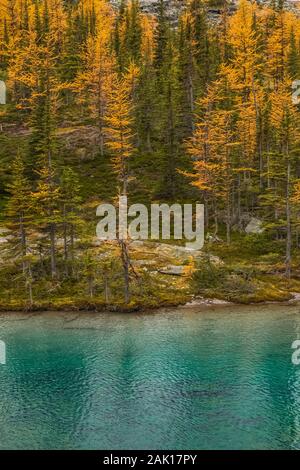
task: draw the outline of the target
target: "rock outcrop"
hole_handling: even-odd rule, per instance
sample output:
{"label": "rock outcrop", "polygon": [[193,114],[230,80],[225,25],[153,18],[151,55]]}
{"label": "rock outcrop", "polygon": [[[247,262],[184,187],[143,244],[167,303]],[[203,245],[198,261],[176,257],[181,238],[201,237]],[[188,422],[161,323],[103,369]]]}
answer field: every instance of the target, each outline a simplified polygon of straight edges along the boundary
{"label": "rock outcrop", "polygon": [[253,217],[254,218],[251,218],[245,229],[245,232],[248,234],[259,234],[263,232],[264,230],[263,226],[262,225],[262,221],[258,219]]}
{"label": "rock outcrop", "polygon": [[[180,12],[184,7],[186,3],[184,0],[164,0],[166,7],[167,13],[171,21],[176,23],[178,16]],[[214,2],[210,2],[208,9],[208,17],[212,22],[216,22],[220,19],[222,12],[222,2],[217,0]],[[141,10],[147,12],[154,14],[156,14],[157,10],[158,0],[140,0]],[[286,9],[295,13],[300,13],[300,0],[285,0],[285,9]],[[228,0],[228,11],[229,15],[234,13],[236,11],[239,1],[240,0]],[[262,6],[267,4],[271,4],[272,0],[256,0],[257,4]],[[120,0],[111,0],[111,3],[116,7],[120,4]]]}

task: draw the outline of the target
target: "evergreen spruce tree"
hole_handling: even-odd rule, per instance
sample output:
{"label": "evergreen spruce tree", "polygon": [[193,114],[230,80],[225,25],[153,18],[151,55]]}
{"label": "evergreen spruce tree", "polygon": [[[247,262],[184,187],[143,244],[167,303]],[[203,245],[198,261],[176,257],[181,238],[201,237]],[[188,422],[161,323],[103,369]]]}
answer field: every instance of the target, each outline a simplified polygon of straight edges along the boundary
{"label": "evergreen spruce tree", "polygon": [[9,198],[6,211],[7,215],[7,220],[6,224],[10,231],[9,244],[9,254],[12,259],[16,259],[21,261],[22,269],[22,277],[24,281],[26,290],[28,293],[29,306],[33,305],[33,300],[32,285],[33,281],[32,270],[32,254],[30,248],[29,234],[32,229],[33,221],[31,194],[31,186],[29,181],[25,174],[25,166],[21,154],[18,154],[12,165],[12,172],[13,176],[11,182],[7,185],[7,190],[9,194]]}

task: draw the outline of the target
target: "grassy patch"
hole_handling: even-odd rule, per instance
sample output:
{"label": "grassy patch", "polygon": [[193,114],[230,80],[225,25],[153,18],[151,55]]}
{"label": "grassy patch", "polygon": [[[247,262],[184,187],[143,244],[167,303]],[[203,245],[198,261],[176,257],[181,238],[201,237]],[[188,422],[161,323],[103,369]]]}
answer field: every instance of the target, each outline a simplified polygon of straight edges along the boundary
{"label": "grassy patch", "polygon": [[208,264],[199,266],[192,276],[192,289],[196,294],[200,294],[205,297],[211,297],[238,303],[257,303],[271,301],[285,301],[292,298],[290,286],[286,285],[282,279],[278,277],[259,276],[253,267],[234,269],[227,266],[218,266]]}

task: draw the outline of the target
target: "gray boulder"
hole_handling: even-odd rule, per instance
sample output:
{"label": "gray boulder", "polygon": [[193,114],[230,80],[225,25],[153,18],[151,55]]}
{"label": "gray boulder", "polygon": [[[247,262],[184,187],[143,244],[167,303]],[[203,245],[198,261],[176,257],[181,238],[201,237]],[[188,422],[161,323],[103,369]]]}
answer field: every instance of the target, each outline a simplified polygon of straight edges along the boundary
{"label": "gray boulder", "polygon": [[184,266],[170,265],[158,271],[162,274],[170,275],[179,276],[185,275],[184,274]]}
{"label": "gray boulder", "polygon": [[264,228],[262,226],[262,221],[256,218],[252,217],[249,222],[245,228],[245,232],[248,234],[259,234],[264,232]]}

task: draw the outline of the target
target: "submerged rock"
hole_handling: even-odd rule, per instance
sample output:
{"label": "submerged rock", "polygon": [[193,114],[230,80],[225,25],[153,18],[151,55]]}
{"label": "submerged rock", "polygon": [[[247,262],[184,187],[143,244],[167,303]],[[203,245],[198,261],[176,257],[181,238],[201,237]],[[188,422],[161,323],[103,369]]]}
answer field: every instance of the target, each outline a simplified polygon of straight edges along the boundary
{"label": "submerged rock", "polygon": [[204,305],[229,305],[233,303],[231,302],[220,299],[210,299],[202,297],[197,297],[185,304],[185,307],[194,307]]}

